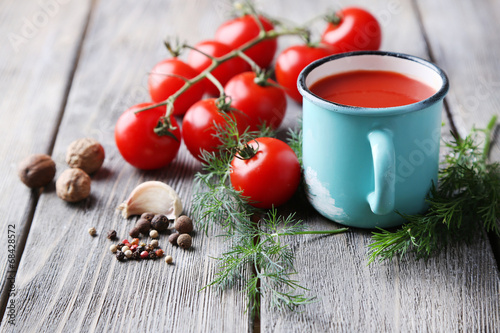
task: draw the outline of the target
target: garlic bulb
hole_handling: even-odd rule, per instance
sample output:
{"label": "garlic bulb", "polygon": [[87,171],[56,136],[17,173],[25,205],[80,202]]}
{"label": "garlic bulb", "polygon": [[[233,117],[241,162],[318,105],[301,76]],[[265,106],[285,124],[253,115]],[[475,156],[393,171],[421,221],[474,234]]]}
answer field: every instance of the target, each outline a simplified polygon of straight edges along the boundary
{"label": "garlic bulb", "polygon": [[181,213],[183,209],[181,201],[177,193],[168,185],[159,181],[147,181],[137,186],[130,194],[127,200],[120,204],[118,208],[124,218],[134,215],[140,215],[146,212],[165,215],[170,219],[176,219]]}

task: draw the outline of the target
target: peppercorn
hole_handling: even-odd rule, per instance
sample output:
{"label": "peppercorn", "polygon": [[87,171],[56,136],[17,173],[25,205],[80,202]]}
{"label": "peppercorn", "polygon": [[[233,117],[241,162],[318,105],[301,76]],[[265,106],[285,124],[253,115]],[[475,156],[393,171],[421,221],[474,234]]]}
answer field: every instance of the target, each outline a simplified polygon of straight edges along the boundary
{"label": "peppercorn", "polygon": [[188,234],[180,234],[178,238],[177,239],[177,243],[181,248],[186,249],[190,248],[192,244],[192,239],[190,235]]}
{"label": "peppercorn", "polygon": [[181,234],[188,233],[192,232],[194,228],[193,225],[192,219],[185,215],[178,217],[174,224],[174,228]]}
{"label": "peppercorn", "polygon": [[150,251],[152,252],[149,252],[149,259],[156,259],[157,257],[156,258],[156,253],[154,251]]}
{"label": "peppercorn", "polygon": [[110,251],[114,253],[115,253],[119,250],[118,249],[117,245],[114,245],[114,244],[110,246]]}
{"label": "peppercorn", "polygon": [[150,244],[153,248],[157,248],[158,246],[158,241],[159,240],[153,239]]}
{"label": "peppercorn", "polygon": [[126,251],[130,250],[129,246],[123,246],[121,250],[122,252],[126,252]]}
{"label": "peppercorn", "polygon": [[124,252],[124,253],[127,258],[131,258],[133,253],[132,252],[131,250],[128,250]]}
{"label": "peppercorn", "polygon": [[130,245],[130,242],[126,239],[125,239],[121,242],[126,245]]}
{"label": "peppercorn", "polygon": [[169,255],[165,257],[165,261],[167,264],[171,264],[173,261],[173,260],[172,256]]}
{"label": "peppercorn", "polygon": [[169,239],[169,242],[173,245],[177,245],[177,238],[178,238],[180,234],[178,233],[174,233],[170,235],[168,241]]}
{"label": "peppercorn", "polygon": [[141,259],[147,259],[149,256],[149,252],[147,251],[142,251],[140,254]]}
{"label": "peppercorn", "polygon": [[141,246],[145,247],[147,245],[143,242],[141,242],[140,241],[139,246]]}
{"label": "peppercorn", "polygon": [[116,259],[120,261],[121,261],[125,258],[125,254],[121,251],[117,251],[119,252],[116,252]]}
{"label": "peppercorn", "polygon": [[133,245],[138,245],[139,243],[139,238],[134,238],[130,244]]}
{"label": "peppercorn", "polygon": [[159,249],[155,251],[156,256],[158,257],[162,257],[164,253],[165,252],[161,249]]}
{"label": "peppercorn", "polygon": [[120,249],[125,245],[123,243],[119,243],[116,245],[118,250],[122,250]]}
{"label": "peppercorn", "polygon": [[151,238],[158,238],[159,234],[157,230],[152,229],[149,234]]}
{"label": "peppercorn", "polygon": [[149,245],[146,245],[145,249],[147,250],[145,251],[149,251],[147,252],[154,250],[154,248],[151,244],[147,244]]}
{"label": "peppercorn", "polygon": [[96,229],[93,227],[89,229],[88,232],[91,236],[95,236],[96,234]]}
{"label": "peppercorn", "polygon": [[129,235],[135,239],[135,238],[139,237],[140,233],[139,229],[136,227],[132,228],[129,232]]}
{"label": "peppercorn", "polygon": [[133,252],[131,259],[138,260],[142,259],[141,258],[141,256],[139,252],[137,251],[135,252]]}
{"label": "peppercorn", "polygon": [[147,213],[143,213],[140,218],[143,219],[145,219],[149,221],[150,222],[151,222],[155,215],[154,213],[146,212]]}
{"label": "peppercorn", "polygon": [[141,233],[145,235],[148,235],[151,228],[151,222],[145,219],[141,218],[136,222],[135,228],[137,228],[140,232]]}
{"label": "peppercorn", "polygon": [[107,237],[107,238],[111,240],[116,238],[117,233],[116,232],[115,230],[110,230],[109,232],[108,230]]}
{"label": "peppercorn", "polygon": [[138,247],[138,245],[136,244],[134,244],[130,246],[130,250],[133,252],[135,252]]}
{"label": "peppercorn", "polygon": [[137,252],[141,253],[146,250],[145,246],[138,246],[136,249]]}
{"label": "peppercorn", "polygon": [[157,215],[155,215],[151,222],[151,227],[156,230],[159,231],[164,231],[167,229],[168,229],[169,224],[169,220],[165,215],[161,214]]}

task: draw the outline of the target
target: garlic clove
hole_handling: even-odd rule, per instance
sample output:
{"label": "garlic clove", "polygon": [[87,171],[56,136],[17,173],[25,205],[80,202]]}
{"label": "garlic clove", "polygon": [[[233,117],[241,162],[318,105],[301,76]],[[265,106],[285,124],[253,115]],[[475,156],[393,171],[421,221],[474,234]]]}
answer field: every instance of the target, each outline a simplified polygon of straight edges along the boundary
{"label": "garlic clove", "polygon": [[150,212],[156,214],[164,214],[170,219],[176,219],[181,213],[183,209],[181,201],[177,193],[168,185],[159,181],[147,181],[137,186],[130,194],[127,200],[120,204],[118,208],[125,219],[133,215],[140,215],[146,212]]}

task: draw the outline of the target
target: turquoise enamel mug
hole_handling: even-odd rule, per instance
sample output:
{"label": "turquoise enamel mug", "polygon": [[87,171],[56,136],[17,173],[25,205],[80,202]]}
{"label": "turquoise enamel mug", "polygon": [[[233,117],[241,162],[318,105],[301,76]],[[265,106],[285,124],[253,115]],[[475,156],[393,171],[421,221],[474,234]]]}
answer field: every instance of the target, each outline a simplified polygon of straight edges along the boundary
{"label": "turquoise enamel mug", "polygon": [[[421,58],[399,53],[376,51],[364,51],[338,54],[312,62],[299,75],[298,88],[303,97],[303,163],[307,197],[314,208],[326,218],[347,226],[366,228],[386,228],[401,225],[404,221],[400,214],[412,214],[423,213],[428,208],[425,199],[433,183],[437,184],[442,111],[443,101],[449,87],[448,79],[443,71],[435,65]],[[311,92],[310,87],[319,80],[337,74],[359,70],[387,71],[402,74],[432,87],[435,92],[431,97],[403,106],[372,108],[342,105],[324,99]]]}

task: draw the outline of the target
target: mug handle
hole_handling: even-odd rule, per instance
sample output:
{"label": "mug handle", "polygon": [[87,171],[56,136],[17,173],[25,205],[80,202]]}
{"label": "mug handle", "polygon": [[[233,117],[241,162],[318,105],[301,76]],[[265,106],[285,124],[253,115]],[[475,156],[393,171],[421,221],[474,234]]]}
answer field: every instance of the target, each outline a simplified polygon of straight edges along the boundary
{"label": "mug handle", "polygon": [[368,194],[367,199],[373,213],[379,215],[385,215],[394,211],[395,193],[395,154],[394,145],[391,131],[378,129],[370,132],[368,135],[372,153],[374,170],[374,191]]}

